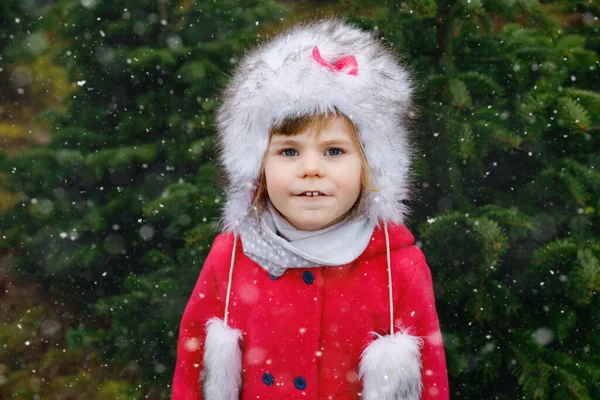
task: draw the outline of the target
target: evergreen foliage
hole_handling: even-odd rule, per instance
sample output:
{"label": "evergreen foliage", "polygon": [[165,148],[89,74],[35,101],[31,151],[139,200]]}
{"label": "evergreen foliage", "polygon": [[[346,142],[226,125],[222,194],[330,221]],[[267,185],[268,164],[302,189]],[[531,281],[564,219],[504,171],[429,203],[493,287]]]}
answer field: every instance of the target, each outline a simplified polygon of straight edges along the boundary
{"label": "evergreen foliage", "polygon": [[[407,223],[425,252],[433,275],[448,364],[452,399],[600,399],[600,357],[594,350],[600,346],[598,286],[600,282],[600,150],[597,138],[600,124],[600,45],[599,6],[587,0],[553,2],[530,0],[412,0],[404,1],[340,1],[348,19],[378,34],[396,48],[416,75],[417,107],[412,127],[420,149],[415,156],[416,187],[409,204],[414,213]],[[219,102],[216,94],[244,49],[265,37],[259,33],[267,21],[279,22],[284,15],[280,6],[262,0],[187,2],[128,0],[114,2],[59,0],[52,11],[53,27],[67,43],[58,58],[69,73],[74,89],[67,99],[67,112],[46,112],[52,131],[52,142],[28,150],[11,160],[0,157],[3,189],[22,193],[22,201],[0,217],[0,245],[21,255],[12,268],[23,276],[44,282],[65,300],[76,302],[107,324],[103,329],[82,324],[65,335],[70,349],[93,348],[107,360],[142,370],[145,394],[168,398],[180,317],[213,240],[223,194],[216,184],[214,111]],[[136,392],[138,388],[115,387],[106,393]]]}
{"label": "evergreen foliage", "polygon": [[0,217],[0,244],[18,254],[11,268],[22,277],[42,282],[61,298],[107,323],[105,329],[83,324],[66,333],[73,350],[81,346],[97,349],[107,360],[142,372],[147,393],[168,397],[180,318],[215,233],[222,193],[215,183],[213,120],[217,90],[228,80],[228,74],[240,53],[260,39],[264,24],[282,19],[286,9],[268,0],[182,2],[126,0],[106,2],[91,0],[62,0],[55,3],[46,18],[52,21],[54,34],[66,41],[56,59],[67,70],[74,89],[65,100],[66,112],[48,111],[41,116],[50,123],[51,143],[32,147],[10,160],[1,158],[3,189],[21,193],[21,202]]}
{"label": "evergreen foliage", "polygon": [[594,350],[600,345],[598,285],[600,281],[600,143],[598,139],[600,112],[599,6],[587,1],[552,2],[522,1],[413,1],[404,3],[354,2],[352,20],[388,39],[416,73],[419,116],[412,128],[420,145],[416,168],[418,184],[411,203],[416,234],[432,269],[448,363],[452,399],[599,399],[600,358]]}
{"label": "evergreen foliage", "polygon": [[40,20],[42,20],[49,7],[47,6],[36,5],[34,1],[10,0],[3,0],[0,4],[0,25],[2,28],[0,35],[0,72],[4,72],[4,67],[9,64],[18,59],[29,58],[33,58],[46,48],[48,44],[46,39],[42,33],[36,30]]}

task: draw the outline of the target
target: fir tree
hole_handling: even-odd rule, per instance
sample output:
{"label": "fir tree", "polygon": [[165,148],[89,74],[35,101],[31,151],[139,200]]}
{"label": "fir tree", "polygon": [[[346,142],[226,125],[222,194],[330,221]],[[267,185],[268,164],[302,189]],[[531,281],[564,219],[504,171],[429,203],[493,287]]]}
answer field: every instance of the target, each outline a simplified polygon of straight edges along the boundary
{"label": "fir tree", "polygon": [[[600,146],[597,136],[600,120],[598,36],[598,6],[586,1],[570,1],[566,9],[555,3],[541,5],[536,1],[412,1],[379,7],[379,2],[353,2],[355,9],[351,19],[390,42],[417,74],[417,110],[413,131],[419,145],[415,169],[418,185],[410,202],[417,239],[432,269],[447,357],[452,399],[599,399],[600,358],[594,350],[600,343],[598,290],[600,282]],[[565,28],[561,16],[577,11],[575,23]]]}
{"label": "fir tree", "polygon": [[[422,246],[432,270],[447,355],[452,399],[593,399],[599,397],[598,316],[600,190],[598,131],[600,116],[598,6],[585,0],[541,4],[536,1],[410,0],[404,3],[372,1],[340,1],[350,20],[378,34],[395,47],[416,74],[417,92],[414,129],[421,150],[415,160],[416,181],[420,184],[409,203],[414,215],[407,223]],[[198,2],[192,7],[164,1],[75,2],[61,1],[55,27],[69,42],[60,57],[70,72],[74,87],[67,114],[51,114],[53,142],[32,149],[4,166],[4,186],[23,193],[23,201],[0,219],[0,242],[22,252],[16,270],[52,284],[66,298],[79,299],[84,307],[90,305],[111,324],[99,331],[85,326],[67,333],[70,341],[100,348],[108,358],[145,369],[145,385],[166,398],[175,354],[177,324],[214,236],[223,193],[216,186],[213,162],[215,91],[227,81],[227,73],[248,45],[264,39],[256,32],[280,10],[266,2]]]}
{"label": "fir tree", "polygon": [[32,3],[20,0],[4,0],[0,5],[0,26],[2,26],[0,33],[0,72],[4,72],[5,67],[15,60],[35,56],[48,45],[40,33],[36,32],[36,28],[39,23],[37,21],[41,20],[49,7],[37,7]]}
{"label": "fir tree", "polygon": [[2,163],[4,172],[3,187],[22,194],[22,201],[0,217],[1,242],[20,256],[12,268],[23,277],[40,280],[62,299],[80,304],[81,310],[106,321],[105,328],[83,325],[66,333],[70,342],[100,349],[106,358],[143,370],[145,384],[166,396],[171,376],[179,319],[213,237],[223,193],[215,185],[213,121],[217,89],[222,86],[241,51],[259,40],[264,25],[278,20],[285,10],[270,1],[213,2],[207,1],[188,2],[123,0],[112,2],[63,0],[54,5],[51,16],[56,32],[66,43],[56,58],[67,70],[74,89],[65,100],[67,112],[47,111],[44,116],[50,124],[51,143],[33,147]]}

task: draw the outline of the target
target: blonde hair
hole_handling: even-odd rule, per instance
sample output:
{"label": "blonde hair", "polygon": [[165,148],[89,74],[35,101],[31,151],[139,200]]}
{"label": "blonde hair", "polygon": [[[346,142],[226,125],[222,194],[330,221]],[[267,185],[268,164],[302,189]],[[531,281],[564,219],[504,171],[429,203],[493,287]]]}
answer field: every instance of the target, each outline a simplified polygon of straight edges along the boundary
{"label": "blonde hair", "polygon": [[[358,149],[361,162],[361,189],[357,200],[347,214],[353,219],[359,216],[364,209],[366,197],[368,192],[376,192],[380,190],[372,186],[372,173],[367,161],[364,148],[358,134],[358,130],[353,122],[346,115],[342,113],[335,107],[333,113],[328,114],[305,115],[293,116],[285,118],[279,125],[273,126],[269,133],[269,144],[273,135],[295,136],[310,128],[315,128],[318,136],[323,128],[327,127],[330,122],[331,115],[338,115],[342,117],[345,124],[351,133],[351,139]],[[260,174],[256,195],[252,204],[256,214],[257,220],[260,220],[260,212],[265,206],[264,200],[268,197],[265,173],[265,158],[268,148],[261,163]]]}

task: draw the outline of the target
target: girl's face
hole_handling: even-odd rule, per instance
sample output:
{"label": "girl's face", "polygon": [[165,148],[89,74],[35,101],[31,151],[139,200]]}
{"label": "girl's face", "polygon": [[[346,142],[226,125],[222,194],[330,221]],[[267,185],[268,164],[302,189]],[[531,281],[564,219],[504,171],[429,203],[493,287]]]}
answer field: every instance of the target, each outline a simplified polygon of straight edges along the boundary
{"label": "girl's face", "polygon": [[[268,195],[273,205],[291,225],[300,230],[311,231],[322,229],[341,221],[350,210],[359,197],[361,186],[361,162],[359,150],[353,140],[353,134],[341,116],[333,115],[318,136],[315,128],[311,127],[294,136],[272,135],[265,159],[265,177]],[[309,197],[302,193],[318,191],[323,195]]]}

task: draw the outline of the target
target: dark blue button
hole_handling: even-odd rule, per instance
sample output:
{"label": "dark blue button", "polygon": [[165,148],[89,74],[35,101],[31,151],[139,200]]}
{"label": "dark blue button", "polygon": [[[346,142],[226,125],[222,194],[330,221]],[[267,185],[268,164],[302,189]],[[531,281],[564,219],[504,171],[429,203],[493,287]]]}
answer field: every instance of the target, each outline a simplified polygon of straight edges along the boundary
{"label": "dark blue button", "polygon": [[314,281],[314,277],[311,271],[305,271],[303,274],[303,278],[304,282],[308,284],[312,284]]}
{"label": "dark blue button", "polygon": [[306,388],[306,380],[302,377],[296,377],[294,380],[294,384],[297,389],[302,390]]}
{"label": "dark blue button", "polygon": [[271,274],[269,274],[270,279],[275,280],[276,280],[280,277],[275,276]]}
{"label": "dark blue button", "polygon": [[272,375],[268,372],[263,374],[263,383],[264,381],[265,385],[270,386],[274,383],[274,379]]}

